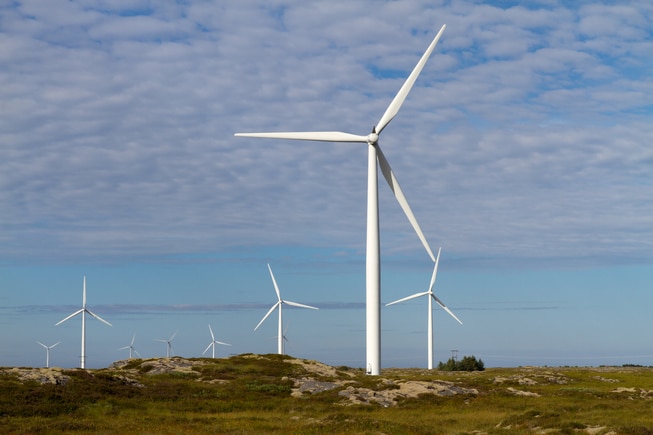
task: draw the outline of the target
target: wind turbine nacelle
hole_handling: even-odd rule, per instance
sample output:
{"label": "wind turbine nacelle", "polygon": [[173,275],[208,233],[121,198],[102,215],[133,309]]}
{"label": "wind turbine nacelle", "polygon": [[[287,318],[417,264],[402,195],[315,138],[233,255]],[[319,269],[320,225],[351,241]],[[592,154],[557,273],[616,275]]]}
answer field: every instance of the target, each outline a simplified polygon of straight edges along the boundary
{"label": "wind turbine nacelle", "polygon": [[376,144],[378,142],[379,136],[378,134],[373,132],[368,135],[367,138],[368,143],[372,144]]}

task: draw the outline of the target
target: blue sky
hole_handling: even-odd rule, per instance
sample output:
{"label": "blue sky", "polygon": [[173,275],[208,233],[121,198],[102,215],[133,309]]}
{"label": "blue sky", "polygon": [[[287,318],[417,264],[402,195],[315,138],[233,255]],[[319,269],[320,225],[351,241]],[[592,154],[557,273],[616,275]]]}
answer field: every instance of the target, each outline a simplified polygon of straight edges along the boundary
{"label": "blue sky", "polygon": [[[209,323],[219,340],[233,344],[217,353],[275,353],[276,318],[252,330],[276,299],[266,264],[270,262],[284,298],[321,308],[317,310],[285,309],[289,354],[337,365],[365,366],[364,282],[366,149],[360,145],[234,138],[238,131],[337,130],[367,135],[443,23],[448,27],[401,110],[383,134],[382,146],[433,249],[443,247],[435,293],[465,322],[462,327],[441,311],[435,311],[435,361],[445,361],[453,350],[482,358],[488,366],[547,365],[653,364],[650,308],[653,304],[653,147],[652,103],[653,6],[648,1],[614,2],[541,0],[528,2],[424,1],[314,1],[184,2],[53,0],[4,2],[0,7],[0,323],[0,366],[41,366],[46,352],[35,342],[62,343],[51,351],[51,365],[74,367],[79,364],[80,320],[53,325],[80,307],[83,276],[87,277],[88,307],[114,326],[88,321],[87,367],[104,367],[128,354],[123,348],[136,333],[135,349],[145,357],[166,355],[163,340],[178,331],[172,346],[176,355],[198,357],[210,342]],[[383,303],[427,289],[433,265],[388,188],[379,180]],[[417,300],[382,309],[382,366],[424,367],[426,363],[426,301]]]}

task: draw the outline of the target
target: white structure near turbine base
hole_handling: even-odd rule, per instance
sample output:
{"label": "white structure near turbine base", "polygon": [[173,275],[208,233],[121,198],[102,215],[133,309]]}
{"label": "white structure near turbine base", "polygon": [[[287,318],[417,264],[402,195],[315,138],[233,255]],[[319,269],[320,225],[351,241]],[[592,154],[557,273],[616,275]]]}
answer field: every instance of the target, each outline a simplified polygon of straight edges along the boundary
{"label": "white structure near turbine base", "polygon": [[256,331],[261,324],[265,321],[274,310],[278,308],[278,354],[284,354],[284,335],[282,329],[283,320],[282,319],[282,308],[284,304],[297,307],[318,310],[318,308],[311,306],[281,299],[280,291],[273,273],[269,264],[268,263],[268,268],[278,300],[269,310],[254,329]]}
{"label": "white structure near turbine base", "polygon": [[427,296],[428,300],[428,368],[429,370],[433,369],[434,364],[433,343],[433,309],[432,302],[434,301],[457,321],[462,325],[462,320],[461,322],[447,306],[434,294],[433,289],[435,283],[441,251],[441,247],[438,252],[428,291],[417,293],[389,303],[386,306],[392,305],[413,299],[423,296]]}
{"label": "white structure near turbine base", "polygon": [[81,309],[72,314],[55,324],[57,326],[77,315],[80,314],[82,315],[81,351],[80,360],[80,368],[85,369],[86,365],[86,315],[87,313],[93,317],[109,326],[113,326],[110,323],[103,319],[86,308],[86,279],[84,275],[83,284],[83,303]]}
{"label": "white structure near turbine base", "polygon": [[447,25],[443,25],[374,128],[371,134],[364,136],[334,131],[300,132],[236,133],[236,136],[300,140],[338,142],[368,143],[368,175],[367,220],[366,269],[366,354],[368,374],[379,375],[381,366],[380,280],[380,253],[377,163],[394,194],[432,260],[435,262],[435,257],[401,189],[393,172],[378,143],[379,135],[396,115],[413,86],[445,29]]}

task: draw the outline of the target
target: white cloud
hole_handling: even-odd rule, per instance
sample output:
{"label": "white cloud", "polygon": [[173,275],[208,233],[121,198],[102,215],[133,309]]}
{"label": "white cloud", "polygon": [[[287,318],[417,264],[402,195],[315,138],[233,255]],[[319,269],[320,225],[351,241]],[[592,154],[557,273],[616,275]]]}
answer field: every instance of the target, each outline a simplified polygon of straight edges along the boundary
{"label": "white cloud", "polygon": [[[652,183],[649,116],[652,88],[649,73],[651,7],[643,3],[626,6],[586,5],[579,8],[541,1],[542,6],[503,8],[463,1],[426,7],[422,2],[324,3],[250,2],[233,4],[201,2],[167,8],[155,3],[107,2],[63,2],[49,13],[37,2],[24,2],[17,8],[3,8],[0,57],[6,66],[0,73],[0,221],[0,255],[4,260],[36,257],[153,255],[210,251],[237,245],[327,246],[360,249],[364,241],[366,150],[358,145],[249,140],[232,137],[235,131],[315,129],[368,133],[440,25],[447,22],[447,30],[405,105],[382,139],[382,146],[432,244],[443,244],[456,256],[595,257],[621,256],[639,260],[650,257],[651,207],[646,195]],[[419,244],[381,179],[381,220],[384,248],[391,252],[420,252]]]}

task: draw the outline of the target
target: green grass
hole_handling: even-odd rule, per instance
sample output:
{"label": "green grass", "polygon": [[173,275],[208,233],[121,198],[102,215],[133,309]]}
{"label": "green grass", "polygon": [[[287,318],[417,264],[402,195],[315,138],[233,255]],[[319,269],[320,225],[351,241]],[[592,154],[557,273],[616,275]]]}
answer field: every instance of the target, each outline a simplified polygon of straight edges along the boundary
{"label": "green grass", "polygon": [[[638,367],[616,368],[535,368],[489,369],[482,372],[446,372],[411,369],[385,369],[380,377],[366,376],[362,370],[339,367],[337,377],[309,373],[289,357],[276,355],[242,355],[224,359],[195,359],[193,369],[153,375],[154,360],[133,360],[121,369],[69,370],[63,372],[71,379],[64,385],[42,385],[34,381],[22,382],[12,375],[0,374],[0,425],[3,433],[150,433],[155,434],[204,433],[247,434],[252,433],[335,434],[509,434],[582,434],[593,428],[595,434],[653,434],[653,369]],[[294,380],[308,376],[323,381],[348,380],[352,386],[377,391],[399,388],[394,382],[407,380],[424,381],[438,380],[450,382],[460,387],[477,389],[478,394],[443,396],[425,394],[415,398],[398,399],[397,406],[351,405],[338,393],[346,387],[296,398],[290,396]],[[508,388],[539,395],[530,397],[517,396]]]}

